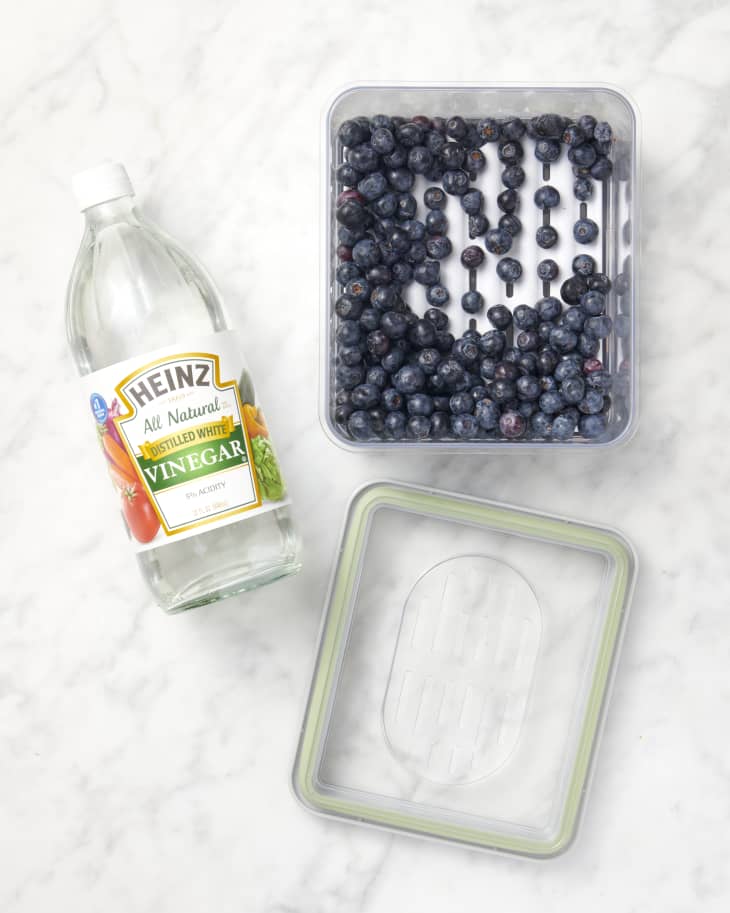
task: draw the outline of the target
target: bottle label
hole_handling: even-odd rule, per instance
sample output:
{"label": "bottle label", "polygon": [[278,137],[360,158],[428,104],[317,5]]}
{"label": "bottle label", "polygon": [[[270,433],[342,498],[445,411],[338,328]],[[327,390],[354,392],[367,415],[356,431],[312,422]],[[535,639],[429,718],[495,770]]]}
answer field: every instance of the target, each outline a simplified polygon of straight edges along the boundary
{"label": "bottle label", "polygon": [[84,377],[100,443],[120,504],[131,540],[137,551],[144,551],[277,508],[287,503],[285,487],[263,416],[256,404],[252,383],[245,366],[236,332],[228,330],[121,362]]}

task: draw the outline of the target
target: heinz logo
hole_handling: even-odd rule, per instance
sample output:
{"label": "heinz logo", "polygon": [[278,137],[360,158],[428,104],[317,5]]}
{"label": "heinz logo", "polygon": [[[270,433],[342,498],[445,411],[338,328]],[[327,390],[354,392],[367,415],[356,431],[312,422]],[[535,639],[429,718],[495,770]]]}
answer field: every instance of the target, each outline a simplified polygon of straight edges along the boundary
{"label": "heinz logo", "polygon": [[186,388],[213,387],[211,376],[211,362],[191,360],[176,363],[169,366],[155,368],[124,387],[127,396],[141,408],[160,397],[172,392]]}

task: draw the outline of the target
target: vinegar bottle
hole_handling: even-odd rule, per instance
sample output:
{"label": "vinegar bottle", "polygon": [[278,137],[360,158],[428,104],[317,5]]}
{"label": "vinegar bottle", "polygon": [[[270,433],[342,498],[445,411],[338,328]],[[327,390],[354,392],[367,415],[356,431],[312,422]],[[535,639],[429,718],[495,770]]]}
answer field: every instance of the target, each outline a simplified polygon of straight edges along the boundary
{"label": "vinegar bottle", "polygon": [[85,385],[98,440],[142,574],[159,604],[168,612],[180,611],[268,583],[299,569],[298,544],[290,515],[287,493],[263,414],[258,406],[237,333],[229,328],[219,296],[205,270],[170,238],[141,216],[134,204],[134,190],[121,164],[105,164],[75,176],[74,189],[86,226],[67,290],[66,319],[68,342]]}

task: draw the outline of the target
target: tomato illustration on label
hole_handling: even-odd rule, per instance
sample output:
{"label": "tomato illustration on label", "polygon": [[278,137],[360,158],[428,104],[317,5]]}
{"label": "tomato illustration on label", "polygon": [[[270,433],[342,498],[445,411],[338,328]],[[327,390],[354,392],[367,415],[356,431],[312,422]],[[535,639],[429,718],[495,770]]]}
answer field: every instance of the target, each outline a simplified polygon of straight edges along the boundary
{"label": "tomato illustration on label", "polygon": [[122,510],[128,527],[131,533],[138,542],[147,543],[154,539],[160,527],[160,523],[149,499],[138,483],[127,487],[122,490]]}

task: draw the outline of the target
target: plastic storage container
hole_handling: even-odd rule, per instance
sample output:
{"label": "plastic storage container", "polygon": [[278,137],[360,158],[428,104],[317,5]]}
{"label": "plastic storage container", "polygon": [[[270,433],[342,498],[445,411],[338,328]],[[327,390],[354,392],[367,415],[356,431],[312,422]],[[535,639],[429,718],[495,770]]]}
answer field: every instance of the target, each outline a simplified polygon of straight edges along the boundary
{"label": "plastic storage container", "polygon": [[[320,408],[322,422],[331,439],[345,448],[377,448],[423,444],[433,448],[497,451],[538,446],[606,446],[628,439],[636,423],[637,410],[636,318],[638,210],[637,176],[639,145],[637,113],[630,99],[614,88],[597,86],[362,85],[343,90],[330,105],[325,121],[325,251],[322,326],[322,376]],[[452,300],[443,308],[456,339],[471,326],[481,333],[493,328],[485,313],[494,304],[534,306],[545,294],[560,297],[562,283],[573,275],[572,262],[576,254],[589,253],[613,284],[605,305],[614,326],[609,336],[599,341],[597,355],[614,380],[605,408],[605,429],[590,437],[581,433],[579,427],[565,440],[532,430],[527,416],[527,432],[517,439],[510,439],[500,430],[479,430],[472,439],[461,439],[450,431],[436,439],[418,440],[406,432],[400,439],[384,430],[358,440],[336,413],[344,387],[337,376],[343,350],[336,337],[340,322],[334,306],[346,287],[338,278],[338,267],[350,253],[341,243],[336,202],[347,185],[337,178],[337,169],[346,159],[346,149],[337,133],[344,121],[383,114],[407,118],[463,115],[469,126],[484,117],[529,119],[545,113],[556,113],[572,120],[589,113],[611,125],[613,136],[604,148],[614,167],[608,180],[593,180],[592,198],[582,202],[575,197],[573,185],[576,178],[564,142],[559,160],[546,166],[535,157],[535,139],[523,136],[525,182],[517,190],[521,202],[516,212],[523,227],[507,254],[521,263],[522,275],[515,283],[506,283],[497,276],[496,267],[502,256],[490,253],[472,276],[460,263],[460,252],[469,244],[484,248],[484,236],[469,238],[468,219],[456,196],[449,196],[445,211],[453,252],[440,262],[441,282],[448,288]],[[503,213],[496,204],[497,194],[506,189],[501,177],[506,164],[498,159],[498,142],[486,142],[481,148],[487,166],[470,185],[482,191],[485,202],[483,211],[494,229]],[[428,307],[424,287],[413,281],[402,290],[402,298],[420,318]],[[560,204],[545,215],[532,200],[536,190],[547,183],[560,191]],[[581,217],[593,220],[599,228],[598,238],[587,245],[575,242],[572,227]],[[419,174],[411,191],[418,203],[416,219],[425,220],[424,189],[441,183]],[[472,285],[479,289],[486,303],[477,314],[465,313],[459,300]],[[549,249],[540,249],[535,240],[537,228],[549,222],[558,232],[558,242]],[[536,274],[537,262],[548,257],[559,265],[559,279],[546,284]],[[518,333],[515,329],[506,342],[512,346]]]}
{"label": "plastic storage container", "polygon": [[636,560],[631,546],[617,532],[527,510],[398,483],[378,482],[361,489],[350,504],[330,588],[316,665],[293,775],[294,791],[307,808],[334,817],[531,857],[552,857],[567,848],[576,833],[633,588]]}

